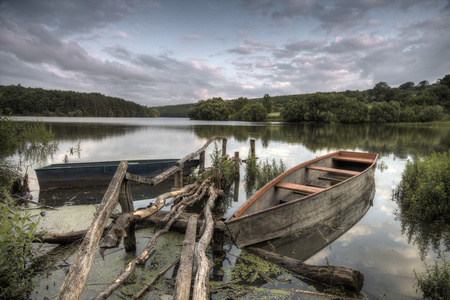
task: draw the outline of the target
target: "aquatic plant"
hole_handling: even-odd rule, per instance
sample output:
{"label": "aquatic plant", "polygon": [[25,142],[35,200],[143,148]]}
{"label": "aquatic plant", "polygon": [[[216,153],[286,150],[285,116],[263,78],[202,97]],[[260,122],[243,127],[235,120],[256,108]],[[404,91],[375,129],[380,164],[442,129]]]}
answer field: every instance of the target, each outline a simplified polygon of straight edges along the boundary
{"label": "aquatic plant", "polygon": [[230,160],[226,157],[222,156],[221,152],[218,147],[217,142],[214,142],[214,146],[213,151],[210,155],[211,163],[211,167],[204,172],[200,173],[194,170],[190,174],[188,179],[190,183],[195,181],[202,182],[208,178],[213,178],[214,174],[214,169],[220,170],[220,181],[222,189],[231,186],[232,183],[234,183],[235,179],[239,177],[239,174],[236,169],[234,161]]}
{"label": "aquatic plant", "polygon": [[437,299],[439,300],[450,299],[450,262],[446,260],[445,255],[441,255],[442,263],[435,262],[434,265],[430,266],[425,263],[426,269],[426,273],[417,274],[414,269],[415,279],[416,279],[418,288],[416,292],[420,289],[423,294],[423,299]]}
{"label": "aquatic plant", "polygon": [[0,297],[7,299],[25,299],[33,289],[33,284],[32,279],[36,270],[36,261],[41,248],[32,244],[36,230],[39,221],[32,222],[28,221],[29,215],[26,211],[23,215],[17,208],[17,205],[11,197],[3,190],[0,198],[0,290]]}
{"label": "aquatic plant", "polygon": [[245,179],[246,190],[247,196],[251,195],[254,191],[259,189],[276,177],[286,171],[286,167],[281,158],[278,164],[274,158],[271,163],[267,158],[265,161],[257,163],[256,157],[249,152],[248,156],[245,161],[245,168],[246,172]]}
{"label": "aquatic plant", "polygon": [[450,213],[450,149],[447,153],[438,153],[434,152],[429,156],[425,157],[423,160],[416,158],[412,161],[408,161],[405,169],[402,175],[402,180],[393,193],[393,200],[397,202],[402,216],[410,219],[426,221],[441,221],[448,224],[450,222],[448,216]]}

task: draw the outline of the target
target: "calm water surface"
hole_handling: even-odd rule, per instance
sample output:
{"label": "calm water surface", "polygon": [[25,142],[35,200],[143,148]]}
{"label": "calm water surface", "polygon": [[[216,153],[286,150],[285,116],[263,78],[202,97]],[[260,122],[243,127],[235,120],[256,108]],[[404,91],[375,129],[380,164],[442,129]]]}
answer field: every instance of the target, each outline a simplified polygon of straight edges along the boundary
{"label": "calm water surface", "polygon": [[[63,162],[66,153],[71,162],[165,158],[180,158],[200,148],[212,136],[224,136],[228,138],[227,150],[231,154],[238,150],[242,159],[248,155],[249,139],[256,139],[256,153],[260,160],[282,159],[288,168],[321,155],[338,150],[349,150],[378,153],[379,159],[375,177],[375,193],[372,206],[357,223],[333,242],[305,260],[310,264],[326,264],[326,257],[331,265],[346,266],[360,271],[366,276],[362,295],[370,299],[417,299],[413,270],[420,272],[425,271],[421,256],[430,264],[438,255],[430,245],[426,251],[428,244],[407,230],[402,230],[402,223],[395,217],[396,205],[391,199],[392,191],[400,181],[406,162],[416,154],[426,155],[433,149],[450,149],[450,128],[416,128],[397,126],[304,124],[229,122],[209,122],[167,118],[151,119],[87,118],[15,118],[19,120],[39,120],[51,124],[60,149],[42,165]],[[243,182],[244,176],[242,167],[238,196],[224,206],[223,215],[231,215],[247,198]],[[80,157],[69,155],[69,149],[79,143],[82,150]],[[39,198],[38,185],[31,171],[33,194]],[[233,247],[228,260],[233,263],[240,250]],[[291,247],[293,253],[301,244]],[[209,147],[207,157],[213,150]],[[447,250],[442,246],[437,246],[442,250]]]}

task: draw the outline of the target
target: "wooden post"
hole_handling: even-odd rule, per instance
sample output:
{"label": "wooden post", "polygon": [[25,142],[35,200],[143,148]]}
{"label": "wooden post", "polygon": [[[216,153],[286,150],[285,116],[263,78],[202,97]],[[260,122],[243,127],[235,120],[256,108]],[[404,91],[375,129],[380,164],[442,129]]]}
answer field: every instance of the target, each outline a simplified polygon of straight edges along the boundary
{"label": "wooden post", "polygon": [[201,151],[203,152],[200,152],[199,159],[199,169],[200,173],[203,173],[205,170],[205,151]]}
{"label": "wooden post", "polygon": [[239,152],[235,152],[235,158],[234,156],[235,161],[233,162],[235,162],[235,166],[237,174],[240,175],[240,163]]}
{"label": "wooden post", "polygon": [[175,300],[189,300],[190,291],[192,274],[194,253],[198,215],[192,215],[189,219],[186,232],[185,238],[183,242],[181,258],[180,259],[180,264],[178,269],[173,298]]}
{"label": "wooden post", "polygon": [[118,199],[122,182],[125,176],[128,165],[127,161],[121,161],[113,178],[108,187],[106,192],[90,226],[87,231],[85,236],[78,250],[77,255],[68,272],[58,295],[57,299],[79,299],[86,282],[102,233],[111,212],[114,208]]}
{"label": "wooden post", "polygon": [[226,157],[227,153],[227,138],[223,138],[222,141],[222,157]]}
{"label": "wooden post", "polygon": [[181,168],[180,170],[175,173],[174,175],[175,185],[175,189],[181,189],[183,186],[183,172]]}
{"label": "wooden post", "polygon": [[251,153],[252,157],[255,157],[255,139],[250,139],[250,143]]}
{"label": "wooden post", "polygon": [[[133,199],[130,188],[130,180],[124,179],[122,183],[120,192],[119,197],[119,203],[122,209],[122,213],[130,213],[134,211]],[[124,246],[126,252],[131,252],[136,250],[135,223],[131,223],[126,229],[126,237],[124,237]]]}
{"label": "wooden post", "polygon": [[220,190],[222,188],[221,185],[221,176],[220,169],[218,168],[214,168],[213,172],[213,176],[214,186],[218,189]]}

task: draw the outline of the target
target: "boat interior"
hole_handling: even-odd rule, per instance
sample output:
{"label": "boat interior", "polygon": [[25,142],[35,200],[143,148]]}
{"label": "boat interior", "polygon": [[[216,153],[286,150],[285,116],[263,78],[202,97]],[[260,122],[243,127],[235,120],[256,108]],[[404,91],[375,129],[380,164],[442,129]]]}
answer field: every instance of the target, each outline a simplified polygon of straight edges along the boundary
{"label": "boat interior", "polygon": [[303,170],[299,170],[299,174],[292,174],[296,176],[287,176],[275,185],[276,190],[285,190],[283,191],[278,191],[278,204],[282,204],[291,201],[300,199],[328,188],[352,177],[367,169],[374,161],[374,157],[361,157],[351,156],[344,152],[343,154],[329,158],[307,166]]}

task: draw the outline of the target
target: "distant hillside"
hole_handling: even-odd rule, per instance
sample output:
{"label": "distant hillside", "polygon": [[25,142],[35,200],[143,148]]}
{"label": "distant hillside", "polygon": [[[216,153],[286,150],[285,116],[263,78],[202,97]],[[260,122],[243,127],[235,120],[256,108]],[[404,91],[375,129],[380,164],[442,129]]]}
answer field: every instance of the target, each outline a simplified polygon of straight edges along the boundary
{"label": "distant hillside", "polygon": [[71,91],[47,90],[40,88],[26,88],[19,85],[11,85],[7,86],[0,86],[0,113],[7,114],[29,116],[66,116],[70,117],[74,116],[79,117],[159,117],[158,111],[136,103],[119,98],[106,96],[99,93],[82,93]]}
{"label": "distant hillside", "polygon": [[187,111],[188,109],[193,107],[195,103],[193,103],[189,104],[171,105],[155,107],[151,107],[151,109],[157,110],[159,112],[159,116],[162,117],[171,117],[186,118],[187,116]]}

